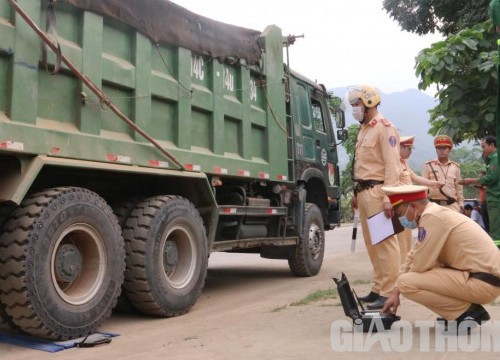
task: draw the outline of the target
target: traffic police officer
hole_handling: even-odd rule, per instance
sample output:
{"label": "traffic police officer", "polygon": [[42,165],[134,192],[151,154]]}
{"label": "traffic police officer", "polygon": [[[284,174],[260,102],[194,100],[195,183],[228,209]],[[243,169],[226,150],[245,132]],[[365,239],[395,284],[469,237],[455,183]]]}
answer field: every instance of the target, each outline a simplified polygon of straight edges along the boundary
{"label": "traffic police officer", "polygon": [[[431,187],[432,186],[438,189],[445,184],[434,180],[430,180],[416,174],[410,167],[408,163],[408,160],[412,152],[414,144],[415,136],[400,136],[400,161],[401,167],[400,180],[399,185],[409,185],[414,183]],[[408,252],[412,246],[412,233],[411,229],[405,229],[405,230],[397,234],[400,250],[401,262],[403,262]]]}
{"label": "traffic police officer", "polygon": [[399,135],[396,129],[378,110],[381,99],[379,91],[371,86],[359,85],[348,90],[347,98],[353,110],[353,117],[361,123],[356,145],[353,173],[355,184],[355,196],[352,203],[353,209],[358,208],[364,241],[374,270],[372,288],[369,294],[360,298],[360,300],[371,303],[366,306],[370,309],[380,309],[394,286],[399,271],[400,257],[398,241],[396,236],[392,236],[376,245],[372,245],[367,222],[367,218],[383,211],[387,217],[392,217],[392,208],[387,198],[381,189],[382,185],[390,186],[398,183],[400,173],[399,154]]}
{"label": "traffic police officer", "polygon": [[402,225],[408,228],[418,228],[418,240],[407,256],[401,270],[396,286],[383,307],[382,312],[395,313],[399,305],[399,294],[425,306],[446,320],[455,320],[459,323],[468,320],[480,323],[489,319],[489,315],[481,304],[487,304],[500,296],[500,253],[489,237],[475,221],[451,209],[431,202],[427,198],[427,186],[405,185],[397,187],[383,187],[382,190],[387,194]]}
{"label": "traffic police officer", "polygon": [[452,139],[446,135],[439,135],[434,139],[434,144],[438,158],[434,160],[427,161],[422,172],[423,177],[430,180],[435,180],[446,184],[441,188],[429,188],[429,195],[431,201],[455,210],[459,212],[463,212],[464,200],[462,185],[460,184],[461,178],[460,165],[449,159],[449,155],[453,146]]}

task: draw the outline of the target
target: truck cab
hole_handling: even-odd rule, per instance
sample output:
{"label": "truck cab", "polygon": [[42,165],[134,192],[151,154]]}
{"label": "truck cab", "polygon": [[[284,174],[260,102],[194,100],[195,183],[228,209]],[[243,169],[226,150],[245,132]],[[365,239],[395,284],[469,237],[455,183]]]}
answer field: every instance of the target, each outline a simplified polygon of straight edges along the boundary
{"label": "truck cab", "polygon": [[[293,71],[288,71],[289,76],[287,78],[291,95],[287,110],[287,117],[292,121],[289,130],[291,135],[289,149],[289,177],[297,182],[303,184],[307,193],[305,202],[317,204],[321,211],[326,229],[332,229],[340,224],[340,176],[338,162],[337,147],[332,119],[332,113],[329,103],[331,97],[324,85],[320,85]],[[337,125],[343,128],[344,124],[340,123]],[[343,116],[340,117],[343,122]]]}

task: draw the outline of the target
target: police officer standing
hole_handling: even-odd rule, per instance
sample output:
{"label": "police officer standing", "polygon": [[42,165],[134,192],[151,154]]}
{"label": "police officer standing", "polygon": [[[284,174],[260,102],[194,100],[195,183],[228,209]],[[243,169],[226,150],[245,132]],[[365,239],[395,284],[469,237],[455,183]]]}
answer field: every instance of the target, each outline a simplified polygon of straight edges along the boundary
{"label": "police officer standing", "polygon": [[396,236],[392,236],[376,245],[372,245],[367,222],[367,218],[383,211],[387,217],[392,217],[392,207],[387,198],[381,189],[382,185],[390,186],[398,183],[400,170],[399,145],[399,135],[396,129],[378,110],[381,99],[379,91],[371,86],[359,85],[348,90],[347,98],[352,108],[354,118],[359,121],[361,125],[357,140],[353,169],[353,173],[355,184],[355,196],[352,204],[354,209],[358,208],[361,225],[366,247],[374,270],[372,288],[369,294],[360,298],[361,301],[368,302],[368,309],[380,309],[394,286],[398,274],[400,262],[399,246]]}
{"label": "police officer standing", "polygon": [[[417,184],[432,187],[440,188],[445,184],[435,180],[430,180],[416,174],[411,168],[408,163],[408,159],[412,153],[414,144],[415,136],[400,136],[400,160],[401,168],[399,185],[404,185]],[[412,233],[411,229],[406,229],[397,235],[399,243],[401,260],[402,263],[412,246]]]}
{"label": "police officer standing", "polygon": [[430,200],[442,206],[446,206],[459,212],[463,212],[464,202],[463,189],[460,183],[461,179],[460,165],[449,159],[449,157],[453,144],[452,139],[446,135],[439,135],[435,137],[434,144],[438,158],[434,160],[427,161],[423,168],[422,175],[426,179],[439,181],[445,184],[442,188],[429,188],[429,194]]}
{"label": "police officer standing", "polygon": [[387,194],[402,225],[408,228],[418,228],[418,240],[407,256],[401,270],[396,286],[383,308],[382,312],[395,313],[399,305],[399,295],[401,294],[407,298],[423,305],[447,320],[453,320],[457,322],[470,321],[480,324],[491,317],[483,306],[500,296],[500,253],[486,232],[473,220],[449,208],[430,202],[427,198],[427,186],[405,185],[397,187],[383,187],[382,190]]}

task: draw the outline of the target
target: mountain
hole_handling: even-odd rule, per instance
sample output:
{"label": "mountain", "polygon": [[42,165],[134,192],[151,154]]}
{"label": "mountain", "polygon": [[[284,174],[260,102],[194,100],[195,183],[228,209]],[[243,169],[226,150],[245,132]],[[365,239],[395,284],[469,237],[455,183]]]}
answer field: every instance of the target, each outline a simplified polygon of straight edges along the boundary
{"label": "mountain", "polygon": [[[404,91],[386,94],[381,94],[382,100],[379,109],[386,118],[393,123],[398,130],[401,136],[416,135],[414,148],[415,147],[409,161],[411,168],[418,173],[422,171],[425,161],[436,158],[436,154],[433,143],[433,137],[428,133],[430,126],[428,122],[429,118],[428,110],[436,106],[436,99],[425,93],[415,89],[410,89]],[[344,87],[342,88],[334,88],[330,90],[337,96],[343,97],[348,88]],[[346,120],[347,126],[359,123],[351,117],[350,111],[346,111]],[[341,168],[343,169],[348,159],[347,155],[344,151],[340,151],[340,156]]]}

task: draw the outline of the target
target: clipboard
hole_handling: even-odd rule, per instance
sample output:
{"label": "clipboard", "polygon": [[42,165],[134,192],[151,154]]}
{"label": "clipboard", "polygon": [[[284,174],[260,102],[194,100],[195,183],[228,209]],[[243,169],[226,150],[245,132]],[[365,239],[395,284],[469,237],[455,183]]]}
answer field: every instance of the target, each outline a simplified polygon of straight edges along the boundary
{"label": "clipboard", "polygon": [[403,231],[404,229],[396,215],[391,218],[387,218],[383,210],[382,211],[368,218],[367,219],[367,223],[370,234],[371,240],[372,245],[376,245],[385,240],[391,236],[399,233]]}

